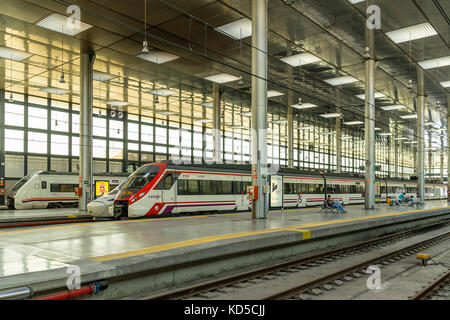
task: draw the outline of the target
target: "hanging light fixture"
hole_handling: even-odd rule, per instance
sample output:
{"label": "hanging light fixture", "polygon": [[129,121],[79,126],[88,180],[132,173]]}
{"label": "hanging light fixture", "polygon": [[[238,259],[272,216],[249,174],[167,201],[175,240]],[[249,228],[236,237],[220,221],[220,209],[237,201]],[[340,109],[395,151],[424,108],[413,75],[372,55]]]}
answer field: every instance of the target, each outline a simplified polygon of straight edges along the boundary
{"label": "hanging light fixture", "polygon": [[147,12],[146,7],[147,0],[144,0],[144,34],[144,38],[143,45],[142,54],[148,54],[149,52],[148,48],[148,44],[146,40],[146,24],[147,26],[146,20],[146,16]]}
{"label": "hanging light fixture", "polygon": [[[63,68],[64,63],[63,56],[63,36],[62,38],[61,55],[62,63],[62,67],[61,67],[62,69],[60,77],[59,83],[65,83]],[[63,24],[62,27],[62,31],[63,33],[64,26]]]}

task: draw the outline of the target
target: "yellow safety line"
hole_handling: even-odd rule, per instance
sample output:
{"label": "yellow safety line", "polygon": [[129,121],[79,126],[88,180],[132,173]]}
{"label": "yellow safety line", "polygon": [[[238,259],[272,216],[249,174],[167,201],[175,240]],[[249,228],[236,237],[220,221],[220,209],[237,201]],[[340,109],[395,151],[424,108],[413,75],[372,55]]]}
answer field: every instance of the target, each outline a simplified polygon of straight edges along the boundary
{"label": "yellow safety line", "polygon": [[183,247],[212,242],[220,240],[231,239],[241,237],[257,235],[285,231],[298,231],[303,232],[302,236],[303,240],[310,239],[311,235],[310,230],[299,229],[301,228],[333,224],[352,221],[357,221],[373,219],[384,217],[408,214],[441,209],[450,208],[450,206],[445,207],[425,209],[410,211],[376,215],[372,216],[337,220],[318,223],[307,224],[278,228],[247,232],[207,237],[183,241],[140,249],[126,252],[95,257],[90,258],[90,260],[100,262],[141,255]]}

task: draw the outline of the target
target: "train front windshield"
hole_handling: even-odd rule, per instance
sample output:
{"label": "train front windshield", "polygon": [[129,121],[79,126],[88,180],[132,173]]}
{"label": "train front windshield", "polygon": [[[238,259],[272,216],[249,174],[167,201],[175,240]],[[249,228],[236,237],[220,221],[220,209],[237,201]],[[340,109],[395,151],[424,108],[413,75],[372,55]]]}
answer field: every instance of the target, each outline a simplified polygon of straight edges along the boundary
{"label": "train front windshield", "polygon": [[154,179],[160,169],[158,165],[147,165],[140,168],[133,173],[120,187],[120,191],[119,198],[125,198],[130,196],[136,193],[143,188],[150,182]]}
{"label": "train front windshield", "polygon": [[24,177],[20,180],[10,189],[9,194],[11,195],[15,195],[16,192],[26,183],[35,175],[33,174],[31,174]]}

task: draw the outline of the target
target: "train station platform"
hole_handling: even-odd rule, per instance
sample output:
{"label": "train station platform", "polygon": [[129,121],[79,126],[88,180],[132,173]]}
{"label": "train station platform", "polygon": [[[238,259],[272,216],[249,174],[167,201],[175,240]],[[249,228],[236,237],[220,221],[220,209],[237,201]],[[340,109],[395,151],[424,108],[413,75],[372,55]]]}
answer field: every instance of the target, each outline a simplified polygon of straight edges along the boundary
{"label": "train station platform", "polygon": [[87,214],[80,214],[77,208],[44,209],[11,210],[7,209],[0,210],[0,228],[7,228],[13,226],[24,226],[31,225],[35,221],[37,226],[39,223],[44,224],[50,222],[54,223],[63,222],[71,220],[77,220],[83,219],[92,220],[91,216]]}
{"label": "train station platform", "polygon": [[102,279],[112,280],[109,288],[93,298],[116,298],[147,291],[174,287],[193,280],[208,277],[218,277],[234,270],[242,270],[280,259],[286,259],[354,241],[360,241],[392,232],[450,219],[450,207],[446,201],[430,201],[422,207],[390,207],[385,204],[378,205],[374,210],[366,211],[362,205],[347,207],[348,213],[343,215],[321,216],[319,207],[271,211],[265,220],[252,220],[250,213],[237,213],[212,215],[84,223],[17,230],[0,231],[0,290],[27,286],[37,293],[65,288],[68,275],[68,267],[74,265],[80,267],[83,284]]}

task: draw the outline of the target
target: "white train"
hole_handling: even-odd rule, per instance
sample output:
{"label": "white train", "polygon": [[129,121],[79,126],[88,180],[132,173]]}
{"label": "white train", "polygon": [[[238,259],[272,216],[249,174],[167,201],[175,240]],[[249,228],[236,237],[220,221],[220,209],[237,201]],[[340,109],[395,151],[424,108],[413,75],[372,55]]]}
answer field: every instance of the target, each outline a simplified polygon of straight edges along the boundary
{"label": "white train", "polygon": [[[181,166],[164,163],[151,163],[143,166],[136,170],[120,187],[113,206],[109,209],[108,215],[117,219],[124,216],[133,217],[138,217],[175,214],[179,213],[209,211],[213,212],[224,211],[238,211],[250,209],[251,203],[246,196],[246,186],[251,185],[250,167],[233,165],[215,166]],[[364,179],[342,175],[316,175],[309,173],[303,173],[293,169],[280,169],[279,175],[283,175],[283,207],[302,207],[322,205],[326,194],[331,194],[333,199],[341,201],[345,204],[351,204],[364,203]],[[409,181],[382,180],[377,181],[378,199],[385,202],[387,197],[394,197],[403,191],[408,196],[416,196],[416,183]],[[446,185],[441,184],[431,185],[427,184],[427,199],[440,199],[446,197]]]}
{"label": "white train", "polygon": [[92,216],[98,218],[106,217],[110,217],[109,212],[109,208],[113,205],[115,198],[119,191],[119,186],[107,194],[101,197],[90,202],[87,206],[88,213]]}
{"label": "white train", "polygon": [[[25,209],[44,208],[63,207],[78,206],[78,198],[75,192],[75,188],[79,187],[79,175],[76,173],[71,173],[48,171],[40,171],[28,175],[19,180],[8,192],[7,204],[10,209]],[[129,174],[123,173],[112,174],[108,173],[96,174],[93,176],[94,180],[92,187],[96,197],[104,195],[111,189],[113,189],[126,179]]]}

